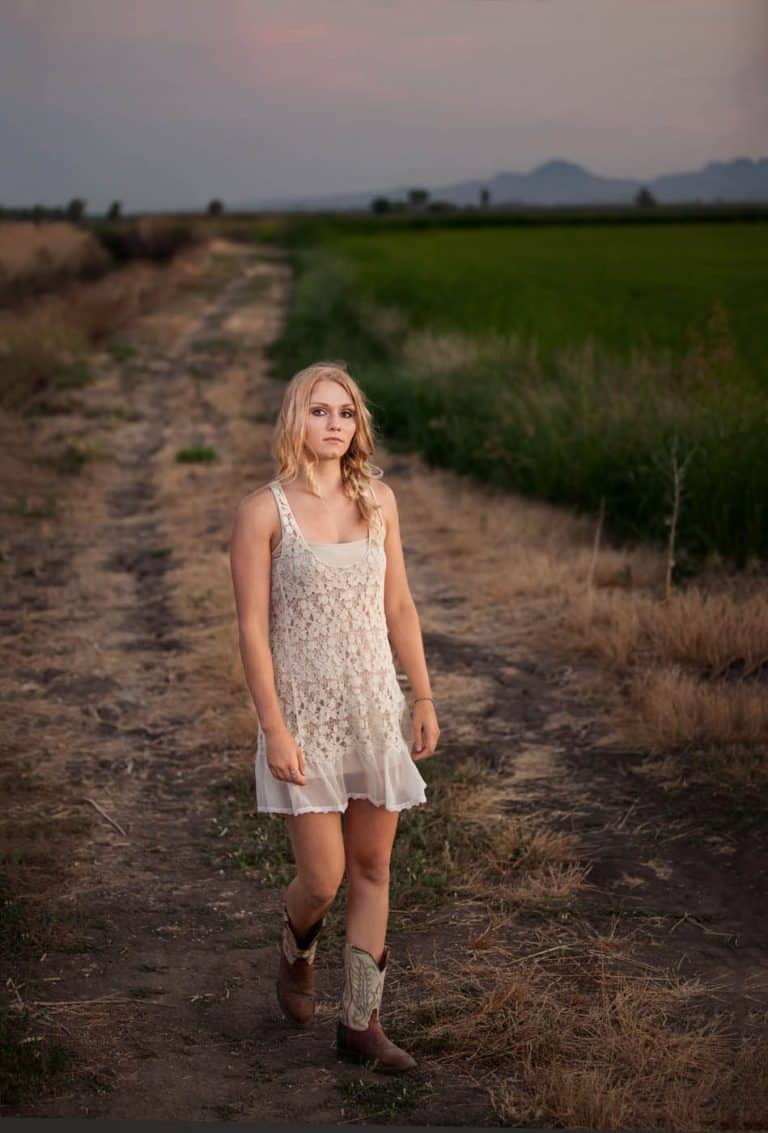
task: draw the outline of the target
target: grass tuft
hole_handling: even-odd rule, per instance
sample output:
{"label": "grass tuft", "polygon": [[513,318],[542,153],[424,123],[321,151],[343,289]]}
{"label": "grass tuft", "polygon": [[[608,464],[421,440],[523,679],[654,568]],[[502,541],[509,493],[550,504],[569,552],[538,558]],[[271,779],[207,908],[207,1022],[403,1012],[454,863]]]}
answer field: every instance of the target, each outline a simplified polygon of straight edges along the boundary
{"label": "grass tuft", "polygon": [[213,447],[205,445],[193,445],[177,450],[175,458],[178,463],[211,463],[219,460],[219,455]]}

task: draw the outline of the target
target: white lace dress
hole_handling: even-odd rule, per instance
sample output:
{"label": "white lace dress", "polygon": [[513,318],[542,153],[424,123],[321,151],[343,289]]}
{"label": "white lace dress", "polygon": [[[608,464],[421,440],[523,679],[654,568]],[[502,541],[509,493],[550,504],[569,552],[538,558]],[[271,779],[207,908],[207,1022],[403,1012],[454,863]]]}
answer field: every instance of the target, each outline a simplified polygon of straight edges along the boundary
{"label": "white lace dress", "polygon": [[266,762],[266,737],[259,727],[255,763],[257,812],[290,813],[345,811],[349,798],[365,798],[394,812],[426,802],[426,785],[411,754],[412,734],[410,711],[397,678],[384,612],[384,582],[386,566],[383,518],[375,511],[367,539],[344,544],[311,544],[304,538],[279,481],[270,482],[281,518],[282,538],[272,557],[270,609],[270,642],[277,694],[284,720],[304,755],[305,785],[274,779]]}

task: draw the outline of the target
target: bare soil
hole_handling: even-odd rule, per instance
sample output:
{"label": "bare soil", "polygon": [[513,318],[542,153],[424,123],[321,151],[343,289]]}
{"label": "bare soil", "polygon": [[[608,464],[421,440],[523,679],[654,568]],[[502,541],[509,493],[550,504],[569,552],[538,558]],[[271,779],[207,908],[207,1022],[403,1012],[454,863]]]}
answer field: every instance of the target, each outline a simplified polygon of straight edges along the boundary
{"label": "bare soil", "polygon": [[[292,282],[278,253],[219,244],[181,259],[175,296],[135,322],[124,348],[95,356],[96,380],[30,421],[4,420],[5,508],[0,609],[3,661],[3,846],[13,845],[30,907],[42,901],[55,915],[44,952],[24,955],[5,983],[7,1008],[31,1010],[31,1034],[55,1039],[76,1054],[71,1070],[0,1110],[5,1116],[462,1125],[498,1125],[482,1079],[435,1054],[420,1056],[418,1076],[406,1084],[339,1063],[334,1054],[335,1011],[342,979],[339,937],[318,952],[319,1008],[313,1029],[297,1032],[284,1021],[273,996],[283,888],[261,858],[254,866],[221,815],[220,796],[250,788],[256,722],[240,675],[227,551],[233,510],[240,497],[272,476],[268,437],[284,385],[270,376],[263,348],[278,333]],[[491,526],[455,554],[454,499],[486,506],[489,493],[410,454],[379,450],[376,457],[398,498],[409,581],[419,610],[442,731],[436,761],[473,756],[514,794],[510,812],[577,835],[591,873],[573,922],[607,933],[614,922],[636,936],[638,955],[713,983],[713,1003],[747,1021],[768,988],[767,854],[761,817],[748,801],[685,778],[672,785],[648,774],[645,753],[613,746],[604,719],[616,696],[599,670],[563,655],[544,632],[541,598],[501,609],[473,581],[473,555],[494,556],[503,572],[506,550]],[[442,949],[462,949],[467,931],[477,932],[478,909],[459,899],[426,917],[391,911],[391,961],[381,1017],[390,1034],[405,1045],[415,1026],[409,960],[439,962]],[[216,454],[210,462],[180,462],[177,452],[204,445]],[[87,454],[80,469],[71,468],[73,450]]]}

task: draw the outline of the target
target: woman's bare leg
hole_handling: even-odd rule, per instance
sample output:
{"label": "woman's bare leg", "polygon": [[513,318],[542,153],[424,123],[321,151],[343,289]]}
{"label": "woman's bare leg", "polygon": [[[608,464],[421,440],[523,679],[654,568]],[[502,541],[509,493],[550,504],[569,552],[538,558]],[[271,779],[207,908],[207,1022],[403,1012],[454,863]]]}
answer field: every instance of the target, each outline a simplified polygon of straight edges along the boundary
{"label": "woman's bare leg", "polygon": [[323,916],[333,902],[344,875],[345,856],[340,813],[308,813],[300,815],[286,815],[287,827],[298,872],[285,889],[285,901],[290,919],[298,939],[303,938],[311,927]]}
{"label": "woman's bare leg", "polygon": [[365,799],[350,799],[344,820],[343,831],[348,885],[346,920],[346,936],[349,943],[368,951],[378,964],[383,954],[389,911],[390,858],[396,832],[399,814],[374,805]]}

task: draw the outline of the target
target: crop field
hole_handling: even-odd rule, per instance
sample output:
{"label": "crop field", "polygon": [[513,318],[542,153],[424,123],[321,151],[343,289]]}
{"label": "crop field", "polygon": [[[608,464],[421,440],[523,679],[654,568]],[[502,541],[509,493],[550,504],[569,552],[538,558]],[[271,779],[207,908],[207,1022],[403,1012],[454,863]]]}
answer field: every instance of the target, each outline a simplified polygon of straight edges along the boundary
{"label": "crop field", "polygon": [[762,456],[768,415],[768,228],[762,223],[554,226],[403,230],[372,228],[369,235],[327,223],[292,254],[300,275],[286,331],[273,356],[286,374],[317,358],[344,358],[372,398],[385,434],[419,449],[427,458],[483,480],[594,513],[603,508],[608,529],[618,537],[665,542],[673,523],[680,571],[694,570],[701,557],[714,554],[742,565],[768,554],[768,471]]}
{"label": "crop field", "polygon": [[728,320],[722,331],[731,337],[734,354],[730,377],[739,373],[768,385],[768,226],[744,224],[682,224],[535,228],[515,227],[469,231],[445,230],[333,236],[332,244],[355,264],[359,288],[377,304],[401,306],[414,326],[475,336],[517,335],[536,344],[544,359],[563,347],[578,346],[588,338],[629,360],[632,350],[669,350],[682,357],[699,335],[706,338],[709,321],[723,309]]}

